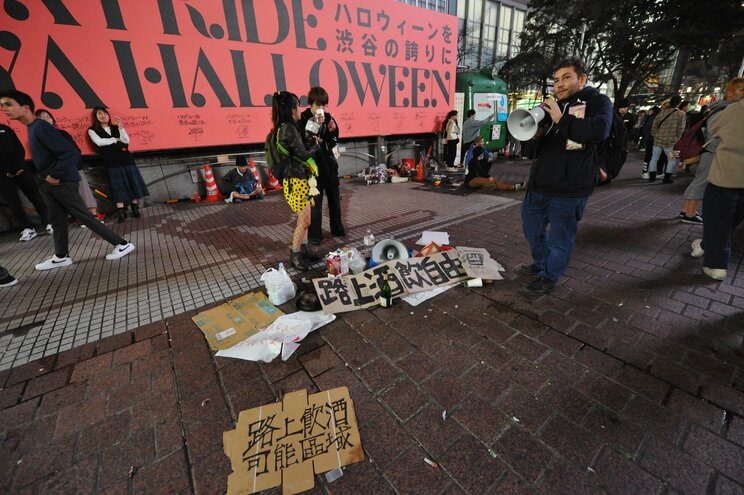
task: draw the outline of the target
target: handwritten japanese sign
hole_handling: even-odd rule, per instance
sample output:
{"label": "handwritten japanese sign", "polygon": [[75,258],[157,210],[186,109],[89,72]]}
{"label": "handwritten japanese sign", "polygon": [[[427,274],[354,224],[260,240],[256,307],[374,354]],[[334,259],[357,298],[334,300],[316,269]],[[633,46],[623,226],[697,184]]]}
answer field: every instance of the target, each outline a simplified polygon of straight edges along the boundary
{"label": "handwritten japanese sign", "polygon": [[314,488],[314,474],[322,473],[363,460],[364,456],[352,401],[345,386],[307,396],[307,390],[300,390],[286,395],[283,401],[240,412],[235,430],[223,432],[224,453],[231,459],[232,472],[228,478],[228,494],[249,494],[282,485],[284,495],[299,493]]}
{"label": "handwritten japanese sign", "polygon": [[326,278],[314,279],[313,283],[325,313],[337,313],[367,308],[377,305],[383,274],[388,273],[388,281],[392,289],[393,299],[409,294],[426,291],[436,287],[448,285],[468,278],[457,251],[451,250],[433,254],[428,256],[389,261],[367,270],[359,274]]}
{"label": "handwritten japanese sign", "polygon": [[363,1],[274,0],[270,1],[156,0],[86,2],[67,0],[41,1],[5,1],[0,8],[0,88],[16,88],[31,95],[38,107],[50,108],[60,126],[70,132],[86,154],[93,151],[86,137],[93,106],[109,106],[112,116],[120,116],[136,151],[262,142],[271,124],[271,95],[277,90],[288,90],[304,96],[311,86],[323,86],[330,94],[329,109],[340,124],[342,138],[433,131],[437,118],[452,108],[456,65],[457,17],[425,10],[391,0]]}
{"label": "handwritten japanese sign", "polygon": [[457,249],[464,269],[468,276],[474,278],[481,278],[487,280],[504,280],[499,271],[504,271],[503,267],[495,260],[492,258],[487,250],[483,248],[464,247],[458,246]]}

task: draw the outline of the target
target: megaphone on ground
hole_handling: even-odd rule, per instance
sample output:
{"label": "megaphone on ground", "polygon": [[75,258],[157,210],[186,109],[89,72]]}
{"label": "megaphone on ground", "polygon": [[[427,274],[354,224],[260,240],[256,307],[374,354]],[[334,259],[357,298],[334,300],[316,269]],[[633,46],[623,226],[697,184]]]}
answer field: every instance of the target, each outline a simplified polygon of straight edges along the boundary
{"label": "megaphone on ground", "polygon": [[539,123],[545,118],[545,111],[540,105],[530,110],[516,109],[511,112],[507,120],[507,127],[511,135],[516,139],[520,141],[527,141],[533,138],[537,132]]}
{"label": "megaphone on ground", "polygon": [[407,248],[399,241],[392,239],[386,239],[377,243],[373,248],[371,256],[372,260],[377,264],[394,259],[409,259],[409,254]]}

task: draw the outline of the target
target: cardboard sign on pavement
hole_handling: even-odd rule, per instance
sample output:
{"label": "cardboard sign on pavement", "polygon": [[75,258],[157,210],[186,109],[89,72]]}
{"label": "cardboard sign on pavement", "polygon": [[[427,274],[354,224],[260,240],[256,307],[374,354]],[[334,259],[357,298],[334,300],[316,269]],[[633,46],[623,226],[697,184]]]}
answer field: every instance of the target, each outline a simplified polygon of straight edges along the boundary
{"label": "cardboard sign on pavement", "polygon": [[356,275],[342,276],[314,279],[313,283],[325,313],[338,313],[368,308],[378,305],[379,288],[382,284],[382,275],[387,272],[394,299],[410,294],[427,291],[437,287],[449,285],[468,278],[457,250],[449,250],[430,255],[402,260],[391,260],[376,266]]}
{"label": "cardboard sign on pavement", "polygon": [[261,329],[265,328],[284,313],[270,303],[261,291],[256,293],[249,293],[219,306],[196,315],[191,318],[204,334],[212,350],[227,349],[255,334]]}
{"label": "cardboard sign on pavement", "polygon": [[352,401],[347,387],[340,387],[308,396],[306,389],[287,394],[282,401],[243,411],[239,415],[235,430],[223,432],[224,453],[230,458],[232,471],[228,478],[228,495],[247,495],[282,485],[284,495],[296,494],[314,487],[314,475],[327,472],[365,459]]}
{"label": "cardboard sign on pavement", "polygon": [[458,246],[457,250],[465,271],[467,275],[473,278],[480,278],[486,280],[504,280],[499,271],[504,271],[504,269],[497,261],[492,258],[487,250],[483,248],[464,247]]}

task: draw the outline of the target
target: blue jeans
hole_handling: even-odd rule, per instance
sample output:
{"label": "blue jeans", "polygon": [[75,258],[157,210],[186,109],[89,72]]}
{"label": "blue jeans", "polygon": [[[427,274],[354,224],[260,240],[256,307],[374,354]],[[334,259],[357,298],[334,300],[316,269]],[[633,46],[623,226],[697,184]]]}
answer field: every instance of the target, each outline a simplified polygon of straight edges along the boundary
{"label": "blue jeans", "polygon": [[[653,148],[651,160],[648,165],[648,172],[657,172],[657,164],[662,152],[668,157],[673,150],[673,146],[662,148],[654,144]],[[668,159],[665,171],[665,173],[670,173],[670,174],[674,172],[677,161],[676,159]]]}
{"label": "blue jeans", "polygon": [[727,269],[731,253],[731,238],[733,230],[744,220],[744,189],[724,188],[709,183],[706,187],[703,200],[704,204],[703,215],[703,245],[704,251],[703,266],[715,269]]}
{"label": "blue jeans", "polygon": [[538,276],[556,283],[565,271],[572,255],[578,224],[582,217],[589,197],[579,197],[573,198],[552,196],[528,191],[523,202],[521,211],[523,231],[525,237],[529,244],[534,266],[539,270]]}

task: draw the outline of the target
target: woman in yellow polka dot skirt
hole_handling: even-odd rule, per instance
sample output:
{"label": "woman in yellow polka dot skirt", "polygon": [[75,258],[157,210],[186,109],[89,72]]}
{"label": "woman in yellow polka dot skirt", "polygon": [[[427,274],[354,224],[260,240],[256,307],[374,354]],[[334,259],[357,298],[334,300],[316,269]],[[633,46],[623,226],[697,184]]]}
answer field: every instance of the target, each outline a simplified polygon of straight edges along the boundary
{"label": "woman in yellow polka dot skirt", "polygon": [[[311,220],[312,196],[318,193],[315,181],[317,173],[317,167],[308,166],[307,178],[289,177],[283,178],[283,185],[285,198],[291,209],[297,213],[297,224],[294,232],[290,258],[291,265],[302,272],[308,269],[308,262],[317,261],[321,258],[308,247],[308,230]],[[292,93],[283,91],[274,93],[272,100],[272,120],[274,127],[279,129],[279,143],[294,157],[302,161],[306,161],[313,156],[319,147],[317,140],[313,140],[306,146],[303,141],[296,123],[300,120],[301,112],[297,96]]]}

